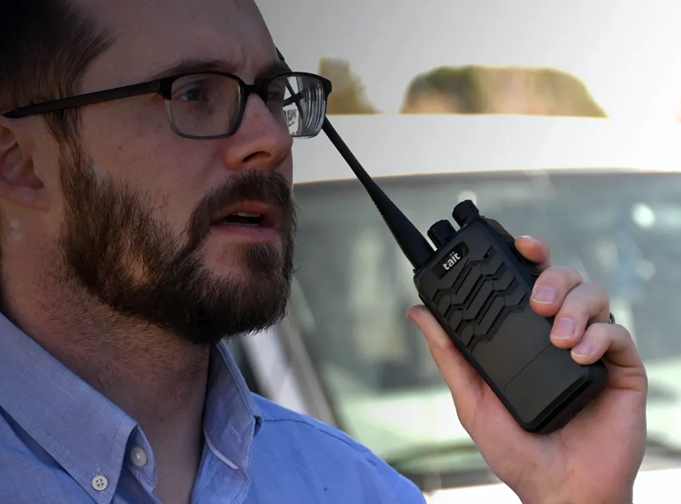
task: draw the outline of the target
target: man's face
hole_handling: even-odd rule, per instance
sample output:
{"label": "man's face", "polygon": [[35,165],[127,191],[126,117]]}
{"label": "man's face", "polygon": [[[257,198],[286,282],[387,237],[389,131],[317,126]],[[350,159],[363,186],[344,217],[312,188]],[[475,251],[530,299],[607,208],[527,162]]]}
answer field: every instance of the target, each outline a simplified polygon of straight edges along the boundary
{"label": "man's face", "polygon": [[[54,247],[61,260],[61,274],[85,287],[91,295],[120,313],[167,329],[191,342],[211,343],[222,337],[266,328],[283,316],[291,280],[295,215],[291,192],[291,138],[285,125],[275,118],[258,96],[250,96],[240,128],[232,137],[214,140],[185,139],[172,132],[161,96],[151,94],[82,108],[82,133],[76,145],[61,146],[59,158],[60,215],[54,224]],[[83,81],[83,93],[142,82],[161,71],[187,60],[222,62],[220,70],[234,73],[250,84],[277,60],[276,49],[255,6],[248,0],[82,0],[97,22],[113,31],[116,41],[88,70]],[[237,212],[262,215],[254,222],[233,217]]]}

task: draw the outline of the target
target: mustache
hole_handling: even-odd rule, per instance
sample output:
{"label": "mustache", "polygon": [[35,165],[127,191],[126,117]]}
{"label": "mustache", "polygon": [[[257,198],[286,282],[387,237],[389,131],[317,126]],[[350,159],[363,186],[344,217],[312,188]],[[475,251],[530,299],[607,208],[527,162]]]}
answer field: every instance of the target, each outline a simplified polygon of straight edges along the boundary
{"label": "mustache", "polygon": [[211,221],[217,213],[227,207],[246,201],[256,201],[265,203],[277,209],[282,215],[282,232],[288,235],[295,232],[297,211],[291,187],[287,179],[279,173],[265,173],[257,171],[248,171],[241,175],[233,177],[222,185],[212,190],[201,200],[191,215],[187,229],[189,240],[186,250],[188,252],[197,248],[210,232]]}

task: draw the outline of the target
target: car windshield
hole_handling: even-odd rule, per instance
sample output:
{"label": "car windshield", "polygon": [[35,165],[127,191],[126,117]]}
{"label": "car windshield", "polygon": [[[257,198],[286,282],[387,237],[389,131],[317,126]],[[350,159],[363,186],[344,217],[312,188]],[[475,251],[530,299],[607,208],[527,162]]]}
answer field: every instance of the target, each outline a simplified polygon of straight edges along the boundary
{"label": "car windshield", "polygon": [[[408,308],[419,301],[412,279],[413,271],[362,186],[355,180],[301,184],[295,188],[300,212],[296,273],[290,308],[291,317],[302,333],[341,428],[424,487],[429,485],[422,478],[435,478],[434,486],[455,486],[461,474],[489,478],[485,463],[459,422],[450,395],[419,331],[405,316]],[[512,235],[530,234],[546,238],[552,246],[552,263],[576,267],[587,281],[602,282],[610,293],[612,314],[632,332],[649,371],[650,387],[648,427],[652,446],[663,446],[670,453],[681,446],[681,344],[678,287],[681,283],[681,174],[603,170],[532,170],[383,178],[378,181],[391,198],[423,232],[440,219],[450,218],[454,205],[463,199],[473,199],[485,216],[498,220]],[[677,456],[668,465],[681,465]]]}

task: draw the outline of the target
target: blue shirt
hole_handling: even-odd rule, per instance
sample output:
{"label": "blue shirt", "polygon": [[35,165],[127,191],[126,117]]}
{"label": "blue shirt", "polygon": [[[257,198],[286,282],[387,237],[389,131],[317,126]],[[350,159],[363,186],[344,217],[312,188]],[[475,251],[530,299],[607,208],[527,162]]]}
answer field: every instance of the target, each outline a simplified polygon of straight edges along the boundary
{"label": "blue shirt", "polygon": [[[156,478],[154,454],[144,433],[135,421],[49,354],[37,343],[0,315],[0,504],[160,504],[154,493]],[[416,487],[369,451],[338,430],[305,416],[292,412],[250,392],[224,344],[219,344],[212,354],[204,418],[205,445],[192,496],[192,504],[423,504],[426,500]]]}

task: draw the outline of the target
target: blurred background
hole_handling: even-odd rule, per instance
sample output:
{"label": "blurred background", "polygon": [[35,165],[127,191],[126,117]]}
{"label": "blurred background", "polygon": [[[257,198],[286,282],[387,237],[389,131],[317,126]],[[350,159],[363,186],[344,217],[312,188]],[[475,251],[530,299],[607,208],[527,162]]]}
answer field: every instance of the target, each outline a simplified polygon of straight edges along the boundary
{"label": "blurred background", "polygon": [[[647,2],[636,0],[573,0],[569,2],[526,0],[507,2],[496,0],[425,0],[395,3],[384,0],[346,0],[339,2],[312,0],[277,1],[263,0],[258,3],[278,45],[291,65],[299,70],[318,71],[332,79],[336,88],[332,113],[397,113],[404,110],[412,80],[421,76],[421,84],[428,82],[427,75],[442,67],[430,80],[453,89],[458,100],[476,100],[470,95],[492,93],[496,99],[478,97],[477,107],[491,107],[494,111],[517,113],[547,110],[551,113],[604,113],[613,118],[668,122],[678,119],[681,84],[681,66],[678,61],[681,48],[681,2],[670,0]],[[522,103],[531,97],[543,105],[508,104],[516,97]],[[466,103],[452,106],[450,101],[442,110],[466,111]],[[433,110],[432,99],[430,104],[421,106],[420,110]]]}
{"label": "blurred background", "polygon": [[[631,332],[646,363],[650,382],[648,409],[649,441],[634,500],[640,504],[656,502],[681,479],[681,314],[681,109],[681,1],[573,0],[566,2],[539,0],[421,0],[412,3],[383,0],[257,0],[276,43],[293,69],[320,73],[334,83],[328,110],[332,123],[368,171],[424,234],[436,221],[450,217],[453,206],[464,198],[474,201],[484,215],[498,220],[512,235],[533,234],[551,242],[554,263],[578,268],[585,280],[604,284],[610,294],[612,312]],[[317,138],[294,143],[295,191],[300,215],[294,280],[288,319],[265,334],[231,343],[252,389],[282,404],[337,426],[365,445],[419,486],[431,503],[519,503],[510,490],[498,484],[457,417],[451,398],[419,332],[404,316],[409,306],[419,302],[410,267],[365,191],[323,133]]]}

